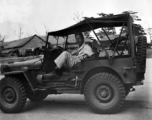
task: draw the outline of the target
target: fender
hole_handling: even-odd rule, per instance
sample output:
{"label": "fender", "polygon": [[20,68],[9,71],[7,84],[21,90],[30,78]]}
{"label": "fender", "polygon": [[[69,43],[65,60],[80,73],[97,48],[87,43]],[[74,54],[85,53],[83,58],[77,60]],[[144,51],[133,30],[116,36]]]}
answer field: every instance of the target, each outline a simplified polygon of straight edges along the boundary
{"label": "fender", "polygon": [[97,73],[104,72],[109,72],[115,74],[118,78],[119,76],[119,78],[123,83],[122,79],[118,73],[114,70],[108,67],[102,66],[98,67],[92,69],[87,72],[83,78],[81,85],[81,94],[83,94],[85,85],[91,76],[92,76]]}
{"label": "fender", "polygon": [[19,74],[24,72],[22,71],[10,71],[12,72],[8,72],[0,73],[0,75],[6,75]]}
{"label": "fender", "polygon": [[11,76],[9,77],[15,77],[19,79],[22,83],[28,85],[32,91],[36,91],[37,89],[37,84],[32,75],[29,71],[15,71],[11,72],[5,72],[0,75],[9,76],[7,77]]}

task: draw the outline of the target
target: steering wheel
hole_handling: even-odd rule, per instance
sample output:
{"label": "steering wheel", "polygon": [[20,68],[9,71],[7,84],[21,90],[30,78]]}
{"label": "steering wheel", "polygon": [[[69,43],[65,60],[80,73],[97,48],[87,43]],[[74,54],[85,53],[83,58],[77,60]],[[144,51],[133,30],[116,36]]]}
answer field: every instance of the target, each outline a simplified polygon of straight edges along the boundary
{"label": "steering wheel", "polygon": [[63,50],[65,49],[60,46],[58,46],[56,47],[62,50]]}
{"label": "steering wheel", "polygon": [[57,49],[59,53],[63,53],[61,52],[65,51],[64,48],[63,48],[60,46],[56,46],[56,51]]}

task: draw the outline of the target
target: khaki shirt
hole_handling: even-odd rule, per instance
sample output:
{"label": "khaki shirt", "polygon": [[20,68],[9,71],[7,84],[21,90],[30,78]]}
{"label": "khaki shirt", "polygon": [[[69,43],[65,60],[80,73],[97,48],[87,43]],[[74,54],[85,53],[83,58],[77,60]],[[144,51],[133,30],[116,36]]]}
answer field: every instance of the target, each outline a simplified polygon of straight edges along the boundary
{"label": "khaki shirt", "polygon": [[78,54],[77,57],[81,60],[82,60],[87,57],[89,57],[94,54],[93,50],[92,49],[89,45],[84,43],[78,50]]}

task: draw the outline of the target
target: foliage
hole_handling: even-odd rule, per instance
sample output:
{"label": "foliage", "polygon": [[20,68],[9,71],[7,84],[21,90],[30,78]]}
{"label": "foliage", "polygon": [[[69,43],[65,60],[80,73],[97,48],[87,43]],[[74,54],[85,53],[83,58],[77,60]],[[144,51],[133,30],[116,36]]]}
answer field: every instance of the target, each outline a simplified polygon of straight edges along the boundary
{"label": "foliage", "polygon": [[[103,32],[103,29],[102,29],[97,32],[97,34],[99,38],[103,38],[105,36],[104,30],[109,36],[110,35],[115,35],[116,33],[116,31],[114,27],[106,27],[106,29],[105,27]],[[101,17],[109,17],[115,15],[111,13],[110,14],[100,13],[99,13],[97,14]]]}
{"label": "foliage", "polygon": [[135,35],[139,36],[140,35],[145,35],[146,34],[143,27],[139,24],[134,24],[134,31]]}
{"label": "foliage", "polygon": [[141,21],[141,20],[137,15],[138,12],[134,12],[129,10],[130,11],[125,11],[121,13],[126,14],[130,14],[132,17],[134,22],[137,21]]}
{"label": "foliage", "polygon": [[[136,35],[144,35],[146,34],[143,27],[139,24],[135,24],[135,22],[140,21],[142,20],[138,17],[137,12],[132,11],[128,10],[130,11],[125,11],[121,13],[124,14],[130,14],[132,16],[134,24],[133,23],[134,29],[135,36]],[[103,38],[105,35],[105,31],[107,35],[115,35],[116,33],[116,29],[113,27],[104,27],[104,31],[103,29],[101,29],[97,32],[97,36],[100,38]],[[80,15],[77,11],[77,13],[73,15],[76,17],[72,18],[77,22],[78,22],[82,21],[84,17],[83,18],[83,13],[81,14]],[[102,12],[103,13],[99,13],[97,14],[101,17],[109,17],[115,15],[112,13],[107,14]],[[85,32],[84,34],[87,38],[90,37],[90,31]],[[122,31],[122,35],[124,33],[127,33],[127,27],[124,27]],[[149,29],[149,31],[152,35],[152,31],[151,33]]]}
{"label": "foliage", "polygon": [[150,36],[151,44],[152,46],[152,28],[150,27],[149,26],[146,30],[148,35]]}
{"label": "foliage", "polygon": [[77,23],[83,20],[84,16],[83,18],[83,11],[81,14],[78,12],[74,13],[74,15],[73,20],[77,22],[75,23]]}
{"label": "foliage", "polygon": [[19,30],[17,34],[15,30],[14,33],[19,39],[21,39],[23,34],[22,27],[20,23],[18,23],[19,29]]}
{"label": "foliage", "polygon": [[[74,14],[73,20],[77,22],[76,23],[80,22],[85,19],[86,19],[88,18],[83,16],[83,11],[81,14],[78,12],[77,12],[75,13]],[[83,33],[86,38],[90,38],[90,32],[92,31],[86,31]]]}
{"label": "foliage", "polygon": [[0,32],[0,57],[4,56],[2,55],[2,51],[4,48],[4,42],[6,38],[6,36],[1,34]]}
{"label": "foliage", "polygon": [[[135,24],[134,22],[134,31],[135,35],[138,35],[136,36],[141,35],[145,35],[146,34],[143,27],[139,24]],[[125,11],[121,13],[126,14],[130,14],[132,16],[133,20],[133,22],[141,21],[142,20],[138,17],[137,12],[129,11]],[[123,33],[127,33],[127,29],[125,26],[122,32]]]}

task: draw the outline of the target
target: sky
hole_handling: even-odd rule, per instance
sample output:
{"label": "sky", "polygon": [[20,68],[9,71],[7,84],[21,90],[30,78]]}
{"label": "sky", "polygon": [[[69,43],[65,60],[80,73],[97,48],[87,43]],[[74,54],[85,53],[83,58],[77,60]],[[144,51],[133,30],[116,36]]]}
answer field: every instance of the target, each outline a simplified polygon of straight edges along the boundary
{"label": "sky", "polygon": [[23,0],[0,0],[0,34],[6,37],[5,41],[10,41],[19,39],[18,34],[19,36],[19,28],[22,28],[22,38],[30,36],[35,34],[40,35],[46,35],[46,31],[53,31],[65,28],[71,25],[76,23],[77,22],[73,19],[75,16],[75,14],[77,14],[81,17],[98,17],[98,13],[108,13],[119,14],[125,11],[131,10],[139,13],[137,15],[143,20],[139,23],[145,28],[152,27],[152,0]]}

